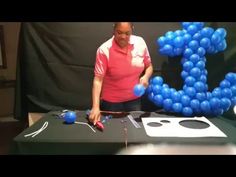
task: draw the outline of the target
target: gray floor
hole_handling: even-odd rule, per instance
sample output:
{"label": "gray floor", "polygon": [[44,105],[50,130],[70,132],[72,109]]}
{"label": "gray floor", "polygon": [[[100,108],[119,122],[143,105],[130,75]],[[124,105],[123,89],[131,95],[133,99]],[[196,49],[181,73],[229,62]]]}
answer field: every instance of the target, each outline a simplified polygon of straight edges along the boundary
{"label": "gray floor", "polygon": [[16,136],[26,128],[28,127],[28,122],[26,121],[20,121],[15,119],[11,116],[7,116],[9,117],[0,117],[0,155],[7,155],[9,151],[13,138]]}

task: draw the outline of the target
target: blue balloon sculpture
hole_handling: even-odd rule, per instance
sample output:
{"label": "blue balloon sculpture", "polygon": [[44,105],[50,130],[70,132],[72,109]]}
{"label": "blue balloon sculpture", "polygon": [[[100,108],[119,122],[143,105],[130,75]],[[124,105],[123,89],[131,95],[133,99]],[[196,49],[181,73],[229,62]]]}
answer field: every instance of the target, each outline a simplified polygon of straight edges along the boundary
{"label": "blue balloon sculpture", "polygon": [[65,113],[64,118],[65,122],[68,124],[73,124],[76,120],[76,113],[72,111],[69,111]]}
{"label": "blue balloon sculpture", "polygon": [[236,73],[231,72],[226,75],[224,80],[220,82],[219,87],[217,87],[211,92],[208,91],[207,78],[208,73],[205,67],[206,65],[206,54],[213,54],[224,51],[227,46],[225,38],[227,34],[226,30],[223,28],[219,28],[215,30],[209,27],[204,27],[204,22],[183,22],[182,24],[183,30],[169,31],[164,35],[158,38],[157,43],[160,47],[159,50],[160,54],[170,56],[168,57],[182,56],[181,62],[183,69],[181,73],[181,76],[184,81],[183,89],[178,91],[174,88],[170,88],[168,85],[163,83],[162,77],[158,76],[151,78],[148,88],[146,90],[149,99],[158,107],[163,107],[166,111],[179,113],[185,116],[195,116],[193,115],[202,116],[202,115],[209,116],[218,116],[229,110],[230,107],[236,105]]}

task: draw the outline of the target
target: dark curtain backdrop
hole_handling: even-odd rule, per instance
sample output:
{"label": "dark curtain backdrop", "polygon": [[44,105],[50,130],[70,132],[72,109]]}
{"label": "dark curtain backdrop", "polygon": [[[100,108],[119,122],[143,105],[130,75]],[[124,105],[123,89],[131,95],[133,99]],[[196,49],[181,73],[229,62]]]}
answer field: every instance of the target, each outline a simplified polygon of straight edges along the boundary
{"label": "dark curtain backdrop", "polygon": [[[51,110],[69,109],[84,110],[91,108],[91,93],[93,77],[93,71],[96,51],[98,47],[112,36],[113,23],[107,22],[49,22],[45,23],[22,23],[19,44],[16,79],[17,78],[14,115],[16,119],[23,119],[27,118],[28,112],[47,112]],[[156,43],[157,38],[169,31],[174,31],[181,28],[180,23],[174,22],[135,22],[134,34],[142,36],[146,41],[154,66],[154,75],[161,75],[169,85],[178,89],[182,89],[182,80],[180,76],[181,69],[180,61],[180,57],[170,58],[160,55]],[[227,30],[227,42],[228,46],[225,52],[210,56],[206,55],[207,59],[208,78],[209,90],[217,86],[227,72],[236,71],[236,23],[223,22],[205,23],[205,24],[214,28],[223,27]],[[143,97],[143,108],[147,110],[157,109],[152,103]]]}

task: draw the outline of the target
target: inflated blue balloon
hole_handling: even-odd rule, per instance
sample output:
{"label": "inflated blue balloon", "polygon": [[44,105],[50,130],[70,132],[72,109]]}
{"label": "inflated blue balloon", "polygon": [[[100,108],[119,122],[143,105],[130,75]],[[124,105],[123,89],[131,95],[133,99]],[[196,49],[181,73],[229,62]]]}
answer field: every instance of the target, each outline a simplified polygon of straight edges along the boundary
{"label": "inflated blue balloon", "polygon": [[69,111],[65,113],[64,118],[65,122],[68,124],[73,124],[75,122],[76,118],[76,113],[72,111]]}
{"label": "inflated blue balloon", "polygon": [[138,97],[142,96],[145,92],[145,87],[141,84],[137,84],[136,86],[135,84],[134,91],[133,89],[134,94]]}

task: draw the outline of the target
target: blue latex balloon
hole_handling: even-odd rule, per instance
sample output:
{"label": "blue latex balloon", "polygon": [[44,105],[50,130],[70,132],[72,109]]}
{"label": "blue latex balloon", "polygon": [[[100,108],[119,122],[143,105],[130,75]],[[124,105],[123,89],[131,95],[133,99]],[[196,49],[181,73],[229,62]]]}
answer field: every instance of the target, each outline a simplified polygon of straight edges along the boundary
{"label": "blue latex balloon", "polygon": [[172,105],[173,103],[171,99],[165,99],[163,102],[163,108],[167,111],[171,111]]}
{"label": "blue latex balloon", "polygon": [[225,38],[227,34],[226,30],[223,28],[219,28],[216,30],[217,34],[218,32],[221,38]]}
{"label": "blue latex balloon", "polygon": [[141,84],[137,84],[136,86],[135,84],[134,90],[133,90],[135,95],[138,97],[142,96],[145,92],[145,87]]}
{"label": "blue latex balloon", "polygon": [[158,94],[159,95],[154,96],[154,102],[157,106],[161,107],[163,104],[163,100],[164,100],[162,95]]}
{"label": "blue latex balloon", "polygon": [[193,50],[190,48],[186,48],[184,51],[183,55],[185,58],[189,58],[193,53]]}
{"label": "blue latex balloon", "polygon": [[229,73],[225,76],[225,79],[229,81],[232,85],[235,84],[236,84],[236,74],[235,74],[231,72]]}
{"label": "blue latex balloon", "polygon": [[177,47],[183,47],[184,43],[184,41],[183,37],[178,36],[178,38],[177,36],[174,40],[174,46]]}
{"label": "blue latex balloon", "polygon": [[172,109],[176,112],[178,113],[182,112],[182,104],[180,103],[175,103],[172,105]]}
{"label": "blue latex balloon", "polygon": [[64,118],[65,122],[69,124],[71,124],[75,122],[76,118],[76,113],[72,111],[69,111],[65,113]]}
{"label": "blue latex balloon", "polygon": [[152,83],[155,85],[162,85],[163,83],[163,79],[161,77],[157,76],[152,79]]}
{"label": "blue latex balloon", "polygon": [[182,111],[183,115],[186,116],[192,116],[193,112],[191,108],[189,107],[184,107]]}
{"label": "blue latex balloon", "polygon": [[228,111],[228,110],[230,107],[231,103],[230,99],[223,97],[225,98],[222,98],[220,103],[222,108],[224,111]]}
{"label": "blue latex balloon", "polygon": [[194,64],[190,61],[188,61],[183,64],[183,69],[188,72],[194,67]]}

